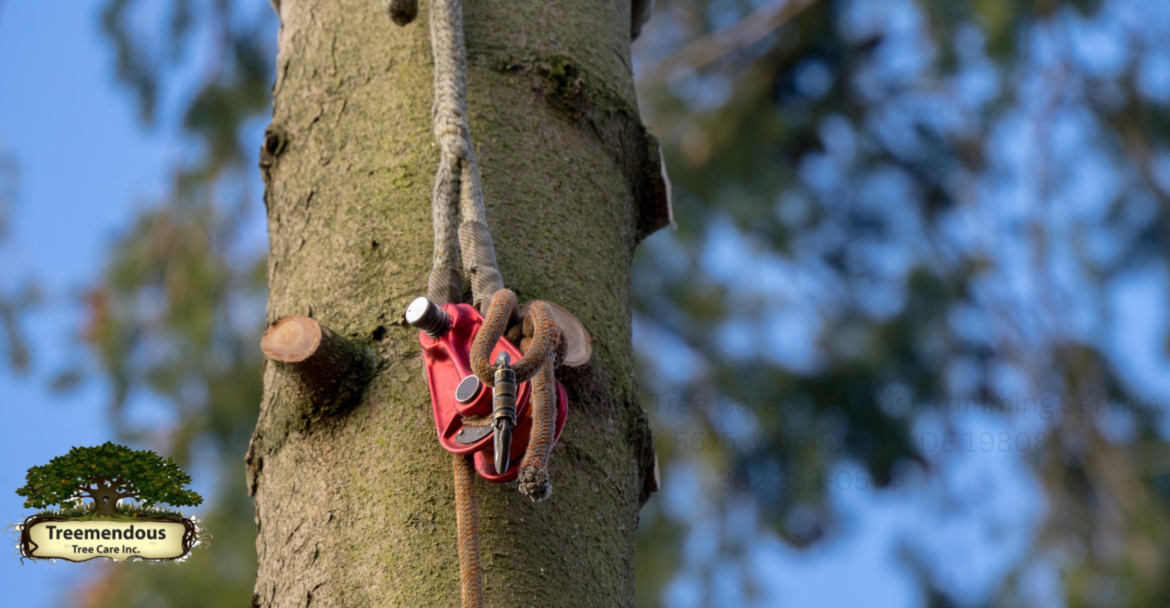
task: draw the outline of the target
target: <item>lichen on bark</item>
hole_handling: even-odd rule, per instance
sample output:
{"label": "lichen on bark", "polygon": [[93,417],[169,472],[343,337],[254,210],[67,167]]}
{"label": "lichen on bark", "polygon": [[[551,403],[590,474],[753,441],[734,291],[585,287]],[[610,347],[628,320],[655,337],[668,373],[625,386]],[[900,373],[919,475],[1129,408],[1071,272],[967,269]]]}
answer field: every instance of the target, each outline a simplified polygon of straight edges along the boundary
{"label": "lichen on bark", "polygon": [[[458,606],[458,574],[450,458],[437,443],[416,333],[399,324],[409,300],[424,293],[431,259],[430,191],[438,156],[430,120],[433,75],[428,36],[428,3],[421,3],[419,18],[405,27],[394,26],[375,0],[283,0],[273,124],[261,155],[270,232],[268,321],[290,314],[304,314],[378,353],[383,361],[359,403],[343,414],[306,425],[289,422],[299,397],[269,364],[260,416],[246,464],[255,501],[260,566],[253,604],[266,606]],[[534,505],[509,484],[479,486],[486,597],[490,606],[632,606],[634,535],[653,455],[645,415],[637,403],[631,344],[630,265],[639,233],[639,181],[621,141],[599,135],[589,118],[570,120],[529,79],[494,68],[509,57],[563,59],[587,84],[586,96],[601,92],[639,128],[629,63],[629,3],[579,3],[526,0],[504,3],[469,0],[464,6],[469,64],[469,118],[481,168],[488,215],[504,280],[523,300],[546,299],[567,307],[586,325],[595,343],[591,364],[559,375],[569,393],[571,415],[549,465],[557,492],[547,501]]]}

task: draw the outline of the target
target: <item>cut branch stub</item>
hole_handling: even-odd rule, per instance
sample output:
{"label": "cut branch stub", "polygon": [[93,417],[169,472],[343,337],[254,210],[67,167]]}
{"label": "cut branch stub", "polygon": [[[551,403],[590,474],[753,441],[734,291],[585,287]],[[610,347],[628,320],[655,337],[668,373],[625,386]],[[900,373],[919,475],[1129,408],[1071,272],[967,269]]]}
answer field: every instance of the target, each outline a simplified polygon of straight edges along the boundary
{"label": "cut branch stub", "polygon": [[272,361],[283,371],[295,377],[300,387],[311,404],[321,413],[338,413],[356,404],[377,367],[377,359],[372,351],[341,336],[306,316],[294,314],[280,318],[268,328],[261,340],[261,348],[268,359]]}
{"label": "cut branch stub", "polygon": [[[546,301],[551,310],[554,322],[560,334],[556,350],[556,366],[580,367],[590,360],[593,348],[591,338],[584,326],[574,315],[564,308],[554,303]],[[530,322],[526,322],[529,316],[530,302],[524,306],[520,313],[518,321],[510,324],[506,337],[520,348],[521,352],[527,352],[533,329]]]}
{"label": "cut branch stub", "polygon": [[565,308],[550,302],[554,320],[561,332],[565,348],[563,364],[570,367],[578,367],[588,362],[592,354],[592,343],[590,335],[581,322]]}

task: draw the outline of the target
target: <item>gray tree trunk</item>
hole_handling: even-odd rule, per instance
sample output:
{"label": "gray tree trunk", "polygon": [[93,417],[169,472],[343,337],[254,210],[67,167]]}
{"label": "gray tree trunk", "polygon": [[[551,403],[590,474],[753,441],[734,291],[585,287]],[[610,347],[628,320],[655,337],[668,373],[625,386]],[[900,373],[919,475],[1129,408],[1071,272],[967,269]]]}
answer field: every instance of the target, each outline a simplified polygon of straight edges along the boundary
{"label": "gray tree trunk", "polygon": [[[266,365],[261,415],[247,457],[248,485],[255,498],[259,567],[254,606],[457,606],[459,602],[452,459],[437,443],[416,331],[399,325],[409,300],[425,294],[432,247],[430,192],[439,156],[432,132],[433,73],[426,2],[414,24],[394,26],[375,0],[282,0],[274,116],[261,155],[270,240],[268,320],[300,313],[379,355],[380,366],[364,393],[334,414],[316,410],[283,363]],[[469,112],[501,273],[521,300],[548,299],[574,312],[591,332],[595,351],[589,366],[557,371],[569,394],[571,414],[551,461],[553,496],[534,505],[510,484],[478,484],[487,605],[491,606],[633,606],[633,559],[638,510],[653,487],[653,450],[645,416],[637,401],[631,348],[630,265],[637,239],[663,224],[665,209],[657,146],[640,124],[630,70],[630,1],[466,0],[464,8],[469,64]]]}

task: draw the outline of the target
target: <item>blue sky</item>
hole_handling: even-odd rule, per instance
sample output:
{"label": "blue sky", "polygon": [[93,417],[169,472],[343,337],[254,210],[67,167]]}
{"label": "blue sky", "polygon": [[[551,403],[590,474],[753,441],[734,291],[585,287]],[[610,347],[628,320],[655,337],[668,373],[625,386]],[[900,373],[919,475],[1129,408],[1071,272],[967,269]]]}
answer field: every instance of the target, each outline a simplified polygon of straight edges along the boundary
{"label": "blue sky", "polygon": [[[162,189],[167,159],[175,154],[164,133],[148,134],[138,127],[128,96],[111,86],[110,53],[99,38],[96,0],[73,2],[67,11],[57,3],[10,0],[0,5],[0,146],[16,157],[20,170],[20,187],[9,242],[1,249],[5,262],[0,279],[6,287],[31,276],[39,280],[46,302],[25,324],[33,347],[34,371],[22,378],[0,369],[0,402],[7,424],[6,440],[0,443],[0,521],[15,522],[27,515],[14,491],[23,484],[26,468],[44,463],[78,445],[95,445],[114,438],[104,415],[105,388],[92,380],[66,398],[53,395],[44,387],[53,370],[76,360],[76,335],[81,317],[77,296],[102,267],[104,252],[119,228],[128,224],[136,205],[146,204]],[[25,563],[13,558],[0,561],[0,581],[12,606],[49,606],[62,588],[93,569],[70,564]]]}

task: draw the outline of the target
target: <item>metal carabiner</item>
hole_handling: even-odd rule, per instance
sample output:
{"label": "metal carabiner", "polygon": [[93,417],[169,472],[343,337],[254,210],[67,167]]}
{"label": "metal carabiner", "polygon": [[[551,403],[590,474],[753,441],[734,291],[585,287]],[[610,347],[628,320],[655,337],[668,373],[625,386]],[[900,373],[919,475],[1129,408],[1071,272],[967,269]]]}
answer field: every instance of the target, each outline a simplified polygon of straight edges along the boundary
{"label": "metal carabiner", "polygon": [[494,374],[493,420],[494,436],[494,463],[497,473],[502,475],[509,468],[512,437],[512,432],[516,424],[516,403],[517,389],[516,374],[511,365],[510,356],[505,352],[500,352],[496,362],[497,368]]}

